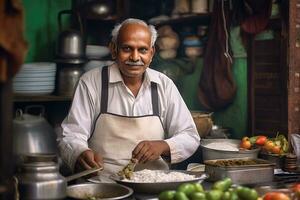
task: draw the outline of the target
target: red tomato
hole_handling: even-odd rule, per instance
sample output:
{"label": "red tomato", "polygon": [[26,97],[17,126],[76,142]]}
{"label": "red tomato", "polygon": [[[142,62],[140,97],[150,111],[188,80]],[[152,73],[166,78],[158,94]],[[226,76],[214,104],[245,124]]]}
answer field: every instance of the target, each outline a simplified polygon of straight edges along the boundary
{"label": "red tomato", "polygon": [[263,146],[267,141],[267,137],[265,136],[258,136],[255,143],[258,145],[259,145]]}
{"label": "red tomato", "polygon": [[265,194],[263,198],[263,200],[290,200],[290,198],[285,194],[281,192],[269,192]]}

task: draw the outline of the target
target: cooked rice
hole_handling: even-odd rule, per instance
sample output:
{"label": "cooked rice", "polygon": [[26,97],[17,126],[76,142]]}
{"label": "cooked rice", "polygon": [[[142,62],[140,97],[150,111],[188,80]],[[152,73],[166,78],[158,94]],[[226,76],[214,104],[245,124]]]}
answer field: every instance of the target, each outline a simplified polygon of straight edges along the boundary
{"label": "cooked rice", "polygon": [[214,142],[210,143],[204,146],[211,149],[219,150],[228,151],[239,151],[237,144],[225,142]]}
{"label": "cooked rice", "polygon": [[123,179],[126,181],[133,182],[146,183],[165,182],[174,182],[183,181],[192,180],[196,178],[195,175],[191,175],[180,172],[173,171],[169,172],[166,172],[158,170],[151,170],[145,169],[143,170],[134,172],[132,177],[130,178],[132,179]]}

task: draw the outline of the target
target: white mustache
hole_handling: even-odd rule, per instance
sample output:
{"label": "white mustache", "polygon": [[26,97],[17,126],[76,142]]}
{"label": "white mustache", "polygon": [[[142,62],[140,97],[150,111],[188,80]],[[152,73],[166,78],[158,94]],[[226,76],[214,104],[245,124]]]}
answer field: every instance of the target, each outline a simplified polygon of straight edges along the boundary
{"label": "white mustache", "polygon": [[146,64],[142,61],[135,61],[137,62],[131,61],[125,61],[126,66],[127,65],[138,66],[143,66]]}

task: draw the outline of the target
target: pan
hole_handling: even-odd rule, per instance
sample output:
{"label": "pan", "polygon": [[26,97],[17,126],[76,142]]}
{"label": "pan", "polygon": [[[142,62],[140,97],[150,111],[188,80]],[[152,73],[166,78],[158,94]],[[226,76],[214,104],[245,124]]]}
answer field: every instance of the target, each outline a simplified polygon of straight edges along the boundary
{"label": "pan", "polygon": [[115,183],[84,183],[82,184],[78,184],[70,186],[67,187],[67,196],[73,199],[98,200],[96,199],[107,200],[114,200],[123,199],[127,197],[129,197],[133,194],[133,190],[131,188]]}
{"label": "pan", "polygon": [[168,173],[172,172],[180,172],[185,174],[194,175],[195,175],[195,178],[190,180],[181,181],[167,182],[131,182],[127,180],[123,180],[117,175],[111,175],[110,178],[118,183],[131,188],[133,189],[135,193],[148,194],[157,194],[163,191],[168,190],[176,190],[179,185],[183,183],[194,183],[199,182],[199,183],[206,179],[208,177],[206,173],[201,172],[197,172],[181,170],[154,170],[169,174]]}

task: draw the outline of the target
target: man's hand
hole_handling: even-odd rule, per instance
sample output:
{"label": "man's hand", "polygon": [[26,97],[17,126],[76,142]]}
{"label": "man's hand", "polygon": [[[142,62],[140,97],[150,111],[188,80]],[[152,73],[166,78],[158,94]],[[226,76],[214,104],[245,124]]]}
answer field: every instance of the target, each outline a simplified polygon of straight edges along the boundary
{"label": "man's hand", "polygon": [[138,159],[139,161],[139,163],[145,163],[149,161],[158,160],[161,155],[168,156],[170,155],[170,150],[169,146],[165,141],[161,140],[157,141],[141,141],[135,148],[132,153],[132,158]]}
{"label": "man's hand", "polygon": [[96,167],[102,167],[103,165],[103,158],[99,155],[95,153],[91,150],[85,150],[87,151],[82,152],[78,158],[77,157],[77,161],[75,165],[75,171],[81,171],[86,169],[90,169]]}

